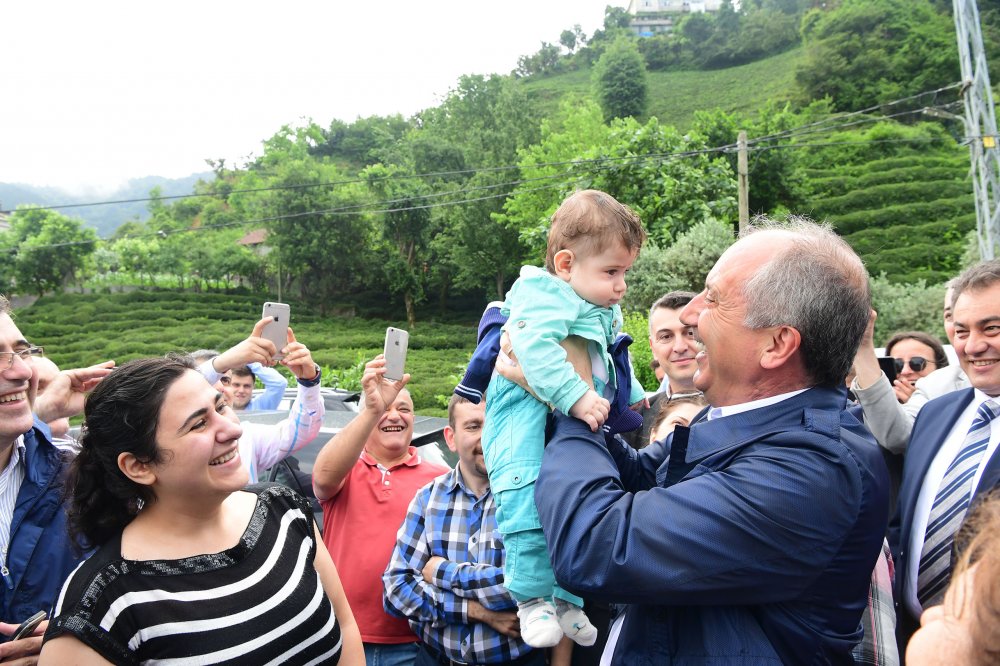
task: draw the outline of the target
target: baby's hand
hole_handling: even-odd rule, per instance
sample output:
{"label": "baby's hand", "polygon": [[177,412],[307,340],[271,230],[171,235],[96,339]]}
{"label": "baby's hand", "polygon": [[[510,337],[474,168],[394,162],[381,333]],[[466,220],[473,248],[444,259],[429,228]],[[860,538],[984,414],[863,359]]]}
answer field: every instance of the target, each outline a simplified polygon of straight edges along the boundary
{"label": "baby's hand", "polygon": [[570,409],[570,415],[587,423],[591,430],[596,432],[599,427],[606,421],[609,413],[610,405],[608,401],[598,395],[595,391],[591,389],[586,392]]}

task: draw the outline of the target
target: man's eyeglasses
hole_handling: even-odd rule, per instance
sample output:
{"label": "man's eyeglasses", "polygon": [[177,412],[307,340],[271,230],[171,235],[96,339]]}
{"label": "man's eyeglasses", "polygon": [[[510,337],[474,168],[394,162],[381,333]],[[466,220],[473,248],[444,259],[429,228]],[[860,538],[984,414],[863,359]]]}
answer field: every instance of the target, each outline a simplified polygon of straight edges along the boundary
{"label": "man's eyeglasses", "polygon": [[219,382],[223,385],[228,387],[231,383],[231,377],[224,375],[219,377]]}
{"label": "man's eyeglasses", "polygon": [[29,362],[30,358],[34,356],[44,356],[44,347],[33,346],[21,350],[9,352],[0,352],[0,368],[5,370],[10,369],[13,365],[15,356],[20,357],[23,362]]}
{"label": "man's eyeglasses", "polygon": [[[934,361],[929,361],[921,356],[914,356],[909,359],[908,364],[911,370],[915,372],[922,372],[928,363],[935,365]],[[897,373],[901,373],[907,363],[903,359],[897,358],[893,358],[894,364]]]}

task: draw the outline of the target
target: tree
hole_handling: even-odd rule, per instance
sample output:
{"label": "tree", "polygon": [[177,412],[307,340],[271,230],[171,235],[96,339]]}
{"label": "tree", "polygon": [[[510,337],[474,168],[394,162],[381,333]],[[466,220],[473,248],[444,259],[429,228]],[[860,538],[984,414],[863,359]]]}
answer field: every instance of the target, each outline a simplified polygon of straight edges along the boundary
{"label": "tree", "polygon": [[[663,246],[671,244],[675,237],[705,219],[731,220],[735,213],[735,177],[726,160],[704,152],[705,144],[700,136],[683,136],[671,127],[663,127],[654,117],[641,126],[634,118],[615,120],[609,128],[601,124],[599,111],[592,103],[574,109],[559,128],[545,124],[542,142],[525,152],[521,166],[525,182],[506,203],[500,221],[519,230],[521,241],[530,249],[529,257],[540,261],[551,214],[561,200],[575,190],[591,188],[603,190],[634,209],[638,213],[653,241]],[[546,182],[549,186],[541,190],[537,182]]]}
{"label": "tree", "polygon": [[383,202],[384,209],[373,214],[384,250],[382,266],[391,290],[403,296],[408,325],[412,330],[416,321],[415,307],[424,297],[430,258],[427,253],[432,236],[431,216],[422,197],[426,192],[424,184],[400,167],[377,164],[364,170],[362,174],[375,198]]}
{"label": "tree", "polygon": [[[751,214],[770,213],[780,206],[794,211],[803,200],[803,171],[799,168],[797,151],[768,149],[774,145],[780,145],[777,139],[754,145],[755,149],[751,156],[751,175],[749,185],[749,209]],[[747,131],[749,139],[777,134],[796,126],[800,122],[787,106],[782,108],[770,103],[758,112],[755,118],[751,119],[739,113],[727,113],[721,110],[695,112],[694,129],[705,137],[706,144],[712,148],[735,144],[739,130]],[[736,173],[738,155],[731,151],[727,156],[731,169]]]}
{"label": "tree", "polygon": [[15,282],[19,290],[27,290],[40,296],[49,291],[61,291],[64,286],[77,280],[94,250],[98,239],[95,230],[83,226],[79,220],[46,209],[23,207],[12,214],[8,240],[17,256],[14,262]]}
{"label": "tree", "polygon": [[[516,275],[524,256],[516,231],[497,223],[493,216],[502,210],[503,202],[513,183],[520,180],[519,170],[510,166],[518,162],[519,151],[531,145],[538,137],[538,122],[534,109],[517,80],[511,77],[462,76],[457,86],[434,112],[425,115],[422,129],[413,140],[413,146],[436,146],[434,153],[455,156],[445,147],[460,150],[462,164],[471,172],[458,177],[438,182],[435,188],[446,189],[456,193],[442,201],[462,202],[433,209],[434,224],[439,233],[432,246],[435,257],[433,280],[444,279],[452,286],[465,291],[479,287],[492,292],[502,299],[508,279]],[[428,172],[415,158],[415,168],[420,172]]]}
{"label": "tree", "polygon": [[837,7],[825,13],[813,12],[806,16],[803,23],[807,60],[796,73],[796,79],[808,99],[831,98],[837,111],[852,111],[941,87],[957,81],[960,77],[954,28],[950,17],[935,10],[927,0],[843,0]]}
{"label": "tree", "polygon": [[641,116],[645,112],[648,86],[645,64],[633,39],[624,37],[612,43],[605,51],[596,64],[593,74],[593,85],[606,121],[618,118]]}

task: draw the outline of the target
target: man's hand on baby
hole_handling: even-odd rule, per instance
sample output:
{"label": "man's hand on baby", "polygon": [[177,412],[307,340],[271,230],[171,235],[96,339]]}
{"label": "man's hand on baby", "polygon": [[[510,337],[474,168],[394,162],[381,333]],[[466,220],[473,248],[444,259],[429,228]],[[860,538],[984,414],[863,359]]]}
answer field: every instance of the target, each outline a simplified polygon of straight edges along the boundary
{"label": "man's hand on baby", "polygon": [[592,431],[596,432],[601,425],[607,420],[610,408],[610,403],[605,399],[601,397],[593,390],[588,390],[570,409],[570,415],[583,421],[588,424]]}

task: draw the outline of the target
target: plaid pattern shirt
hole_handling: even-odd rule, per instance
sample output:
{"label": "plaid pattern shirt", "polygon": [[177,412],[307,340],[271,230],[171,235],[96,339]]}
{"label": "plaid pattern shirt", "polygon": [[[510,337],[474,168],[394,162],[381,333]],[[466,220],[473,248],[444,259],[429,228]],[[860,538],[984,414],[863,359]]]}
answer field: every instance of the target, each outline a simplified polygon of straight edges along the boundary
{"label": "plaid pattern shirt", "polygon": [[[469,620],[467,614],[468,602],[474,600],[491,611],[515,611],[516,603],[503,586],[503,544],[496,522],[493,495],[488,491],[478,499],[466,486],[457,468],[434,480],[418,492],[409,506],[406,518],[398,533],[397,542],[383,578],[385,610],[392,615],[407,618],[412,629],[428,645],[455,661],[471,664],[490,664],[507,662],[526,654],[531,648],[521,641],[503,635],[487,624]],[[438,566],[431,584],[423,580],[422,569],[433,555],[443,557],[446,561]]]}
{"label": "plaid pattern shirt", "polygon": [[883,548],[873,571],[870,588],[868,605],[863,614],[862,621],[864,632],[863,640],[854,648],[853,655],[857,664],[877,666],[899,666],[900,662],[895,635],[896,617],[892,589],[892,581],[894,577],[894,568],[888,543],[884,541]]}

